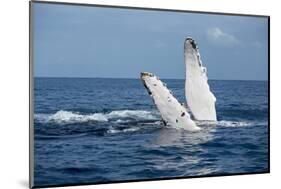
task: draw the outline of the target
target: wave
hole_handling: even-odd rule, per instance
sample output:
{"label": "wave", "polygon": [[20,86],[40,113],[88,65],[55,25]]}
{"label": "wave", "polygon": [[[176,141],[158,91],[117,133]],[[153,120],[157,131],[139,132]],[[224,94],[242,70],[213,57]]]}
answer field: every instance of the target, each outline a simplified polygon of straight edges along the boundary
{"label": "wave", "polygon": [[[36,122],[45,124],[48,123],[53,123],[61,125],[68,124],[82,123],[93,122],[108,122],[116,124],[121,124],[121,125],[130,123],[134,123],[138,122],[145,123],[145,125],[162,125],[161,117],[157,111],[135,110],[120,110],[112,111],[108,113],[99,113],[101,112],[96,113],[84,114],[77,112],[68,111],[60,110],[52,114],[35,114],[34,118]],[[267,123],[265,122],[249,121],[245,120],[237,121],[223,120],[218,121],[196,121],[196,124],[200,127],[210,126],[225,127],[243,127],[259,125],[267,125]],[[137,128],[126,130],[113,130],[108,132],[114,133],[132,131]]]}
{"label": "wave", "polygon": [[241,127],[256,126],[263,126],[268,125],[268,122],[266,121],[251,121],[247,120],[241,121],[232,121],[220,120],[222,121],[218,121],[218,126],[227,127]]}
{"label": "wave", "polygon": [[263,122],[249,121],[243,120],[245,121],[235,121],[225,120],[221,120],[219,121],[196,121],[196,124],[199,126],[211,126],[228,127],[242,127],[258,125],[263,125],[268,123]]}
{"label": "wave", "polygon": [[239,127],[252,126],[256,123],[252,122],[246,121],[229,121],[221,120],[223,121],[219,121],[218,120],[217,125],[225,127]]}
{"label": "wave", "polygon": [[120,129],[114,129],[112,128],[107,131],[107,133],[112,134],[114,134],[122,132],[122,133],[127,132],[132,132],[137,131],[141,128],[137,127],[130,127],[132,128]]}
{"label": "wave", "polygon": [[113,111],[109,113],[98,113],[86,114],[82,114],[78,112],[74,112],[70,111],[60,110],[53,114],[35,114],[34,118],[36,122],[43,123],[54,123],[63,124],[80,123],[92,121],[101,122],[107,122],[113,120],[117,123],[124,123],[129,121],[125,119],[146,120],[155,120],[159,119],[159,115],[155,112],[148,111],[142,110],[121,110]]}

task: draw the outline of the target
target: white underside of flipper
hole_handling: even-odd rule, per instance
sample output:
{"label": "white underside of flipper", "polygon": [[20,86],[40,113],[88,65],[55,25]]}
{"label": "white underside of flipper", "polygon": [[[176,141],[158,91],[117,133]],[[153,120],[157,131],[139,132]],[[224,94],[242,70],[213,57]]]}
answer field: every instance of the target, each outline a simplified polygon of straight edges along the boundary
{"label": "white underside of flipper", "polygon": [[200,130],[200,128],[196,126],[195,122],[194,121],[190,119],[190,115],[189,114],[186,110],[177,100],[171,93],[167,88],[165,84],[157,77],[150,73],[144,72],[145,73],[141,73],[141,78],[143,82],[145,87],[152,98],[156,106],[160,113],[165,124],[179,128],[183,128],[191,131]]}
{"label": "white underside of flipper", "polygon": [[215,121],[217,120],[215,104],[216,99],[214,95],[210,90],[208,83],[207,72],[206,68],[202,66],[202,63],[200,57],[199,50],[196,44],[193,39],[187,38],[184,45],[184,51],[186,70],[185,94],[186,96],[187,104],[196,120],[202,120]]}

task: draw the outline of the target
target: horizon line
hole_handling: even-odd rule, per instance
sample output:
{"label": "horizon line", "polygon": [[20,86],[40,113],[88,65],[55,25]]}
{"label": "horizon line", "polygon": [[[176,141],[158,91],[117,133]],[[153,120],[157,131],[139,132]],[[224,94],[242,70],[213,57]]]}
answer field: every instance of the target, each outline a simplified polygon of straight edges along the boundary
{"label": "horizon line", "polygon": [[[139,78],[123,77],[85,77],[77,76],[79,77],[75,76],[33,76],[33,78],[54,78],[71,79],[141,79]],[[207,80],[216,80],[233,81],[268,81],[268,79],[264,80],[252,79],[214,79],[211,78]],[[185,80],[185,78],[161,78],[159,79],[163,79],[180,80]]]}

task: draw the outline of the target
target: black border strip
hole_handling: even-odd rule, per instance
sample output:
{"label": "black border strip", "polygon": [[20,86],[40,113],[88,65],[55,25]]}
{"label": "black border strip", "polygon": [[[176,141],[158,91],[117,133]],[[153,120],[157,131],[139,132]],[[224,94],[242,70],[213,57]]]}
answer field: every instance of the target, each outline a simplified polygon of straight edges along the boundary
{"label": "black border strip", "polygon": [[268,172],[270,172],[270,17],[268,17]]}
{"label": "black border strip", "polygon": [[33,96],[33,90],[34,92],[33,85],[33,38],[33,12],[32,3],[30,0],[29,5],[29,187],[32,188],[34,184],[34,122],[33,117],[34,119]]}
{"label": "black border strip", "polygon": [[[173,180],[177,179],[202,178],[220,177],[227,176],[235,176],[246,175],[263,174],[270,173],[270,16],[268,15],[241,14],[235,13],[213,12],[201,11],[184,10],[166,9],[157,8],[139,7],[133,7],[123,6],[94,4],[82,3],[76,3],[62,2],[50,1],[31,0],[29,3],[29,131],[29,180],[29,188],[41,188],[58,187],[77,186],[92,185],[107,184],[126,183],[139,182],[150,181]],[[33,38],[32,25],[33,21],[32,8],[32,3],[49,4],[65,5],[76,6],[99,7],[106,8],[112,8],[127,9],[138,10],[157,11],[176,12],[185,13],[208,14],[216,15],[233,16],[257,17],[264,18],[268,18],[268,169],[263,172],[235,173],[217,174],[210,175],[190,176],[174,177],[170,177],[151,179],[122,180],[116,181],[95,182],[83,183],[64,184],[50,185],[34,186],[34,149],[32,145],[35,145],[33,140],[34,136],[33,129],[33,102],[33,64]]]}
{"label": "black border strip", "polygon": [[34,3],[49,4],[67,5],[74,6],[80,6],[93,7],[112,8],[126,9],[139,10],[158,11],[175,12],[188,13],[207,14],[219,15],[230,16],[237,16],[256,17],[261,17],[266,18],[271,16],[267,15],[249,14],[232,13],[220,12],[198,11],[190,10],[169,9],[159,8],[140,7],[127,6],[117,5],[108,5],[84,3],[63,2],[51,1],[44,1],[36,0],[32,0],[30,1]]}
{"label": "black border strip", "polygon": [[196,178],[206,178],[219,177],[232,176],[251,175],[252,175],[271,173],[266,171],[264,172],[259,172],[245,173],[229,174],[225,174],[209,175],[199,176],[173,177],[149,179],[144,179],[128,180],[112,181],[98,182],[92,183],[94,182],[85,183],[67,184],[48,185],[37,186],[33,186],[30,188],[41,188],[58,187],[62,187],[81,186],[95,185],[108,184],[115,184],[130,183],[143,182],[158,181],[177,180],[187,179]]}

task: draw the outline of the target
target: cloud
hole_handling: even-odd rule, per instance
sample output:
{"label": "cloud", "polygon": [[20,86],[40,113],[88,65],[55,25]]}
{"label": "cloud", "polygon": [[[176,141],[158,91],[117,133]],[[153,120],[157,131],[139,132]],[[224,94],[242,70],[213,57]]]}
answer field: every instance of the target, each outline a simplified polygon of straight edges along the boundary
{"label": "cloud", "polygon": [[240,43],[238,39],[234,36],[230,34],[223,32],[220,28],[216,27],[214,28],[212,28],[208,29],[206,33],[207,35],[208,40],[213,43],[219,45],[227,46],[231,46],[238,45]]}

